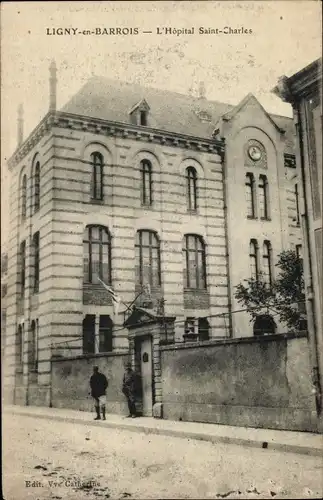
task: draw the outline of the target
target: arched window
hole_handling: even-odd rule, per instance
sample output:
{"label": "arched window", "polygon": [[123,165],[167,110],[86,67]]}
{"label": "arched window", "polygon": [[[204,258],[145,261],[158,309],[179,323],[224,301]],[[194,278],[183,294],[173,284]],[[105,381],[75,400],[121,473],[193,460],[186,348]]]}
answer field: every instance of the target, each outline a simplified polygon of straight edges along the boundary
{"label": "arched window", "polygon": [[34,212],[38,211],[40,207],[40,165],[39,161],[37,161],[34,170],[34,179],[33,177],[34,185]]}
{"label": "arched window", "polygon": [[21,217],[23,221],[26,217],[27,209],[27,178],[26,174],[24,175],[23,175],[21,187]]}
{"label": "arched window", "polygon": [[203,240],[200,236],[192,234],[188,234],[184,236],[184,245],[183,249],[184,259],[184,287],[191,289],[206,289],[206,270],[205,247]]}
{"label": "arched window", "polygon": [[39,247],[40,243],[39,232],[38,232],[34,234],[32,242],[33,265],[33,293],[38,293],[39,291],[39,286],[40,264],[40,249]]}
{"label": "arched window", "polygon": [[26,242],[24,241],[20,244],[19,253],[19,265],[20,285],[20,293],[21,297],[24,297],[25,289],[26,261]]}
{"label": "arched window", "polygon": [[20,325],[18,326],[17,337],[16,347],[17,351],[17,363],[18,365],[22,365],[23,363],[23,359],[24,339],[24,332],[23,325]]}
{"label": "arched window", "polygon": [[143,160],[140,162],[141,182],[141,201],[142,205],[150,206],[152,203],[152,166],[150,160]]}
{"label": "arched window", "polygon": [[263,246],[263,270],[264,280],[266,284],[270,287],[272,284],[272,274],[271,255],[272,251],[270,242],[266,240],[265,239]]}
{"label": "arched window", "polygon": [[91,176],[91,198],[94,200],[102,200],[103,196],[103,171],[104,159],[102,154],[98,152],[93,152],[90,156],[92,169]]}
{"label": "arched window", "polygon": [[277,326],[272,316],[268,314],[263,314],[257,316],[254,323],[253,330],[254,335],[258,335],[275,334]]}
{"label": "arched window", "polygon": [[258,247],[257,240],[253,239],[251,241],[250,239],[249,250],[250,268],[251,274],[251,278],[258,280],[259,275],[258,262]]}
{"label": "arched window", "polygon": [[97,276],[107,284],[111,284],[111,238],[108,229],[102,226],[91,225],[86,227],[83,242],[83,250],[84,254],[83,258],[84,268],[84,283],[97,283]]}
{"label": "arched window", "polygon": [[188,211],[196,211],[197,209],[197,173],[195,168],[193,167],[188,167],[186,170],[186,175],[187,197],[187,203]]}
{"label": "arched window", "polygon": [[141,230],[136,233],[135,252],[136,256],[135,257],[136,265],[135,263],[136,282],[142,285],[148,284],[153,287],[162,285],[161,284],[160,255],[160,244],[159,239],[156,233],[148,230]]}
{"label": "arched window", "polygon": [[256,217],[255,204],[255,188],[254,175],[251,173],[247,173],[246,176],[245,187],[246,191],[247,213],[247,217],[250,218],[254,218]]}
{"label": "arched window", "polygon": [[269,200],[268,185],[268,181],[266,175],[260,175],[259,178],[259,210],[260,218],[266,220],[269,218]]}

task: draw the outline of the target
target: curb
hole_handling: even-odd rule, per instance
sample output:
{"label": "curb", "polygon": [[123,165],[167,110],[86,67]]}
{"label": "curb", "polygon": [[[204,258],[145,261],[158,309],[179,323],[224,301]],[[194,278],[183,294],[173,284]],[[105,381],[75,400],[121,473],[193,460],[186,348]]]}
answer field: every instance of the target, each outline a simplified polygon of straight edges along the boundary
{"label": "curb", "polygon": [[[162,435],[171,437],[197,440],[214,443],[232,444],[249,447],[280,451],[311,456],[317,456],[322,457],[323,450],[320,448],[274,442],[266,442],[254,439],[245,439],[236,437],[224,436],[219,436],[203,433],[181,430],[165,429],[140,425],[130,425],[125,423],[109,422],[109,420],[97,422],[91,420],[89,421],[72,417],[65,417],[58,415],[50,415],[34,414],[15,410],[14,414],[35,418],[39,418],[60,421],[67,423],[78,424],[94,427],[110,428],[148,434]],[[10,414],[9,410],[3,409],[3,413]]]}

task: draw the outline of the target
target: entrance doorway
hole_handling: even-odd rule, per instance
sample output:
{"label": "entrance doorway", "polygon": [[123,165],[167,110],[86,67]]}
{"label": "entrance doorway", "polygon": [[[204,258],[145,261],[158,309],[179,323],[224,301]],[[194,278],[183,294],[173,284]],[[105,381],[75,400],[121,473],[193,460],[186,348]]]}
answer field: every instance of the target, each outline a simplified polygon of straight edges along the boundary
{"label": "entrance doorway", "polygon": [[143,416],[152,416],[153,404],[153,370],[152,347],[152,337],[140,337],[136,339],[136,358],[138,365],[138,369],[140,370],[142,390],[142,412]]}

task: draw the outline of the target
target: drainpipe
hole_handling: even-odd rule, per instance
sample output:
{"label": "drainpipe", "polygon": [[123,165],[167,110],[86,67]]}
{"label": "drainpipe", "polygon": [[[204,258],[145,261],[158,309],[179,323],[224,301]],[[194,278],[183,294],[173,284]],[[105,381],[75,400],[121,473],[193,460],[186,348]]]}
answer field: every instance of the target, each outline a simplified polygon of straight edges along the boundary
{"label": "drainpipe", "polygon": [[226,260],[228,291],[228,307],[229,315],[228,313],[229,325],[229,338],[232,338],[233,334],[232,321],[232,313],[231,286],[230,263],[229,245],[228,226],[228,208],[227,203],[228,195],[227,191],[228,187],[227,182],[227,160],[225,139],[223,137],[223,150],[222,154],[223,176],[223,182],[224,212],[225,240],[226,252]]}
{"label": "drainpipe", "polygon": [[311,355],[312,373],[312,381],[314,388],[317,415],[321,415],[322,405],[322,393],[320,379],[320,375],[318,359],[317,336],[317,328],[315,315],[314,302],[312,267],[312,261],[310,245],[310,235],[308,219],[308,207],[305,176],[305,157],[303,137],[303,131],[302,122],[300,118],[300,105],[294,103],[294,111],[296,112],[297,120],[297,128],[299,143],[301,177],[303,193],[304,205],[304,213],[302,217],[303,237],[308,256],[308,272],[306,288],[307,288],[306,298],[307,308],[307,313],[308,335]]}

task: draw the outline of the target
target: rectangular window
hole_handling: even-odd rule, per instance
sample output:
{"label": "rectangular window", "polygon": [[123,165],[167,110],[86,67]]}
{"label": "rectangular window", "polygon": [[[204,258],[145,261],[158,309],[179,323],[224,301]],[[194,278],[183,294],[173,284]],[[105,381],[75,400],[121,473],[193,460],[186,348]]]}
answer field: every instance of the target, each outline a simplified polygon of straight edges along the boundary
{"label": "rectangular window", "polygon": [[260,175],[259,180],[259,212],[260,218],[264,220],[268,220],[269,216],[269,209],[268,202],[269,204],[268,193],[268,184],[267,177],[264,175]]}
{"label": "rectangular window", "polygon": [[19,261],[20,273],[20,292],[21,296],[24,296],[25,288],[25,277],[26,257],[26,244],[24,240],[20,245],[20,256]]}
{"label": "rectangular window", "polygon": [[95,315],[88,315],[90,314],[86,315],[83,321],[83,354],[94,354],[95,352]]}
{"label": "rectangular window", "polygon": [[255,240],[251,240],[250,243],[249,256],[250,260],[250,264],[251,278],[257,280],[258,280],[258,248],[257,241]]}
{"label": "rectangular window", "polygon": [[100,315],[99,326],[99,352],[111,352],[112,350],[112,321],[109,315]]}

